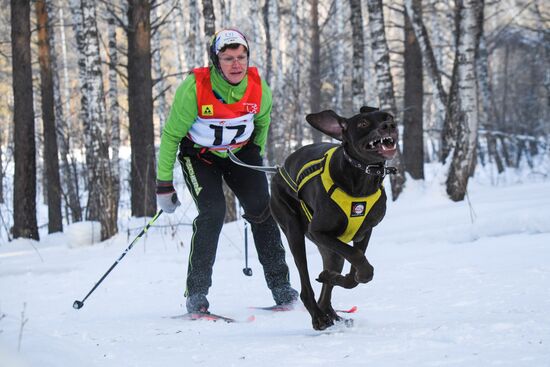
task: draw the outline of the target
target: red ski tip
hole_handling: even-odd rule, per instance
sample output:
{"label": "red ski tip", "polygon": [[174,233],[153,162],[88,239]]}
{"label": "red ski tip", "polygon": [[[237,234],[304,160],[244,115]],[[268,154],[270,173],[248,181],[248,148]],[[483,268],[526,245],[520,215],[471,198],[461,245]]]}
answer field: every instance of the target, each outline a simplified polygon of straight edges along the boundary
{"label": "red ski tip", "polygon": [[336,310],[336,312],[347,313],[355,313],[358,309],[357,305],[350,308],[351,309],[345,310]]}

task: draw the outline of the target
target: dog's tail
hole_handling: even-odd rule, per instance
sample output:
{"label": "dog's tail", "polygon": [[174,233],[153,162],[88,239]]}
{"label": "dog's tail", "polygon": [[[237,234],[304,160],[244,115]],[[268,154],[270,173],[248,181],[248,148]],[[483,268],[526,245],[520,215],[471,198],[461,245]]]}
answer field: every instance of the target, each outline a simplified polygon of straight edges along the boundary
{"label": "dog's tail", "polygon": [[260,166],[250,165],[243,162],[238,158],[237,158],[231,150],[227,151],[229,157],[232,162],[238,165],[266,173],[271,173],[273,174],[278,172],[279,167],[275,166]]}

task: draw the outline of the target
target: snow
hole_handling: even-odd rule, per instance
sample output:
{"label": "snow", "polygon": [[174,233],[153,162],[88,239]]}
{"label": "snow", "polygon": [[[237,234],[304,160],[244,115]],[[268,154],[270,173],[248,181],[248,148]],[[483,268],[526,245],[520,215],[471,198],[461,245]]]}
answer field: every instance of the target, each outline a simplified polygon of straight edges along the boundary
{"label": "snow", "polygon": [[[163,214],[78,311],[72,308],[73,300],[81,300],[98,280],[119,257],[148,221],[140,217],[120,222],[121,233],[111,240],[90,245],[99,238],[92,223],[80,223],[66,227],[65,233],[49,235],[41,232],[41,242],[18,240],[0,244],[0,366],[273,366],[550,366],[550,181],[501,177],[496,185],[494,176],[478,174],[470,186],[467,200],[455,203],[446,198],[441,172],[432,172],[424,182],[408,180],[406,190],[397,202],[390,202],[385,219],[374,231],[366,256],[375,268],[374,281],[351,290],[336,289],[333,296],[334,307],[342,309],[357,305],[353,328],[338,326],[322,332],[312,330],[310,316],[301,305],[295,311],[275,313],[253,310],[248,306],[267,306],[273,304],[254,251],[250,251],[250,264],[255,274],[251,277],[244,277],[243,221],[225,225],[220,241],[209,298],[213,312],[243,320],[254,313],[255,322],[234,324],[176,320],[169,317],[184,313],[184,291],[191,226],[170,224],[191,222],[195,210],[189,196],[180,189],[183,204],[173,216]],[[310,274],[313,279],[321,270],[320,258],[314,245],[308,244]],[[299,287],[297,271],[287,250],[293,285]],[[321,286],[313,280],[317,294]]]}

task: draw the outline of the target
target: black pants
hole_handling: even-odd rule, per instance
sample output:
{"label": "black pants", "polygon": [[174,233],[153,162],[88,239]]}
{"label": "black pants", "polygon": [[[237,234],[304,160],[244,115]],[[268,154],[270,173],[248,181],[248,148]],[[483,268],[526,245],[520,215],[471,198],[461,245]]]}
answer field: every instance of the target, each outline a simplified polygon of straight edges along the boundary
{"label": "black pants", "polygon": [[[223,225],[226,207],[222,186],[222,178],[240,201],[245,213],[244,217],[250,223],[255,245],[268,287],[272,289],[289,284],[289,272],[285,259],[285,253],[278,228],[269,211],[269,196],[267,179],[264,173],[234,164],[229,158],[223,159],[208,152],[202,154],[196,149],[185,149],[180,147],[179,160],[181,164],[187,186],[193,197],[199,213],[193,223],[193,233],[188,266],[186,297],[197,293],[208,294],[208,290],[211,285],[212,270],[215,260],[219,236]],[[254,165],[261,165],[262,161],[258,147],[249,143],[236,154],[243,162]]]}

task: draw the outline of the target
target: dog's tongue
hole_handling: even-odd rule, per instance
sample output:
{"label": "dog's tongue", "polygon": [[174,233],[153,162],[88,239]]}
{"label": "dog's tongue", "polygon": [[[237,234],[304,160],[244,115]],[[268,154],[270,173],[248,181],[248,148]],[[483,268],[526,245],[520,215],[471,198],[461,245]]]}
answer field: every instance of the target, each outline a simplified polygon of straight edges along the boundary
{"label": "dog's tongue", "polygon": [[378,147],[378,153],[387,159],[392,159],[396,152],[396,144],[392,144],[391,146],[387,146],[383,144],[379,144]]}

